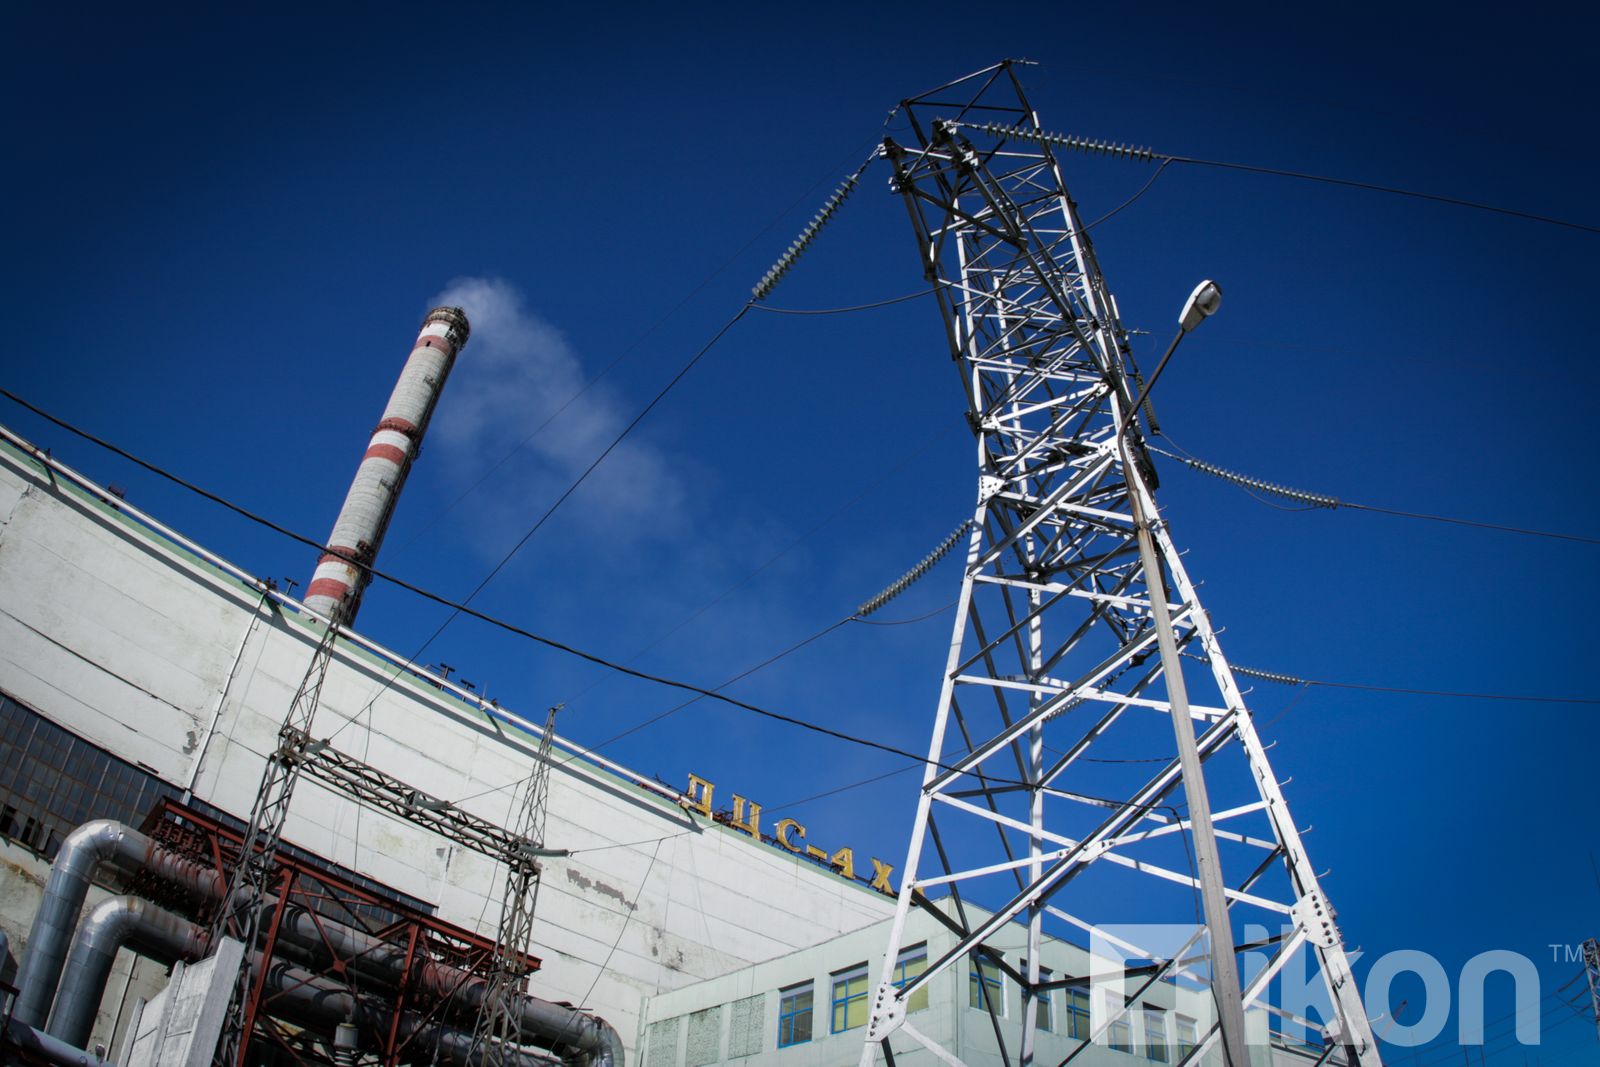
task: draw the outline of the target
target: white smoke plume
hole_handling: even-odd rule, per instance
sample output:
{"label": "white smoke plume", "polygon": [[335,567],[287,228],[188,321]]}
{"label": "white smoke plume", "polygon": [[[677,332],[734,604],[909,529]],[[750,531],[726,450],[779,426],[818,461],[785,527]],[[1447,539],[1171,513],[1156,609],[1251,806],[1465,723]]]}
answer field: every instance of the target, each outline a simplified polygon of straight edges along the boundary
{"label": "white smoke plume", "polygon": [[[429,439],[463,490],[504,456],[517,451],[461,506],[477,514],[484,536],[470,538],[488,556],[498,556],[603,451],[632,415],[628,405],[606,383],[594,384],[572,401],[589,379],[565,334],[528,308],[521,292],[507,280],[490,277],[455,278],[433,302],[465,309],[472,332],[446,387]],[[679,534],[687,522],[685,483],[659,448],[631,436],[615,449],[551,522],[580,523],[586,535],[622,542]],[[547,419],[549,424],[522,444]]]}

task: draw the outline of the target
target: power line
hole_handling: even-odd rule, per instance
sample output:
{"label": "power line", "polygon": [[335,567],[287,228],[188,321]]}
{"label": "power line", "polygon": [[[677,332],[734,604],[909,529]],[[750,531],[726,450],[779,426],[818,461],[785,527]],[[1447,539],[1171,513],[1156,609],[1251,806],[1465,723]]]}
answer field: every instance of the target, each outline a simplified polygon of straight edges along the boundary
{"label": "power line", "polygon": [[[1514,702],[1589,705],[1600,705],[1600,698],[1563,697],[1477,692],[1390,686],[1319,679],[1309,679],[1283,673],[1257,669],[1233,663],[1229,665],[1234,673],[1285,686],[1339,688],[1386,693]],[[1210,661],[1191,653],[1184,653],[1184,657],[1203,662]]]}
{"label": "power line", "polygon": [[[925,757],[888,744],[850,735],[840,731],[737,699],[691,683],[669,678],[627,666],[491,615],[367,564],[356,563],[369,575],[386,581],[425,599],[551,649],[642,680],[698,694],[758,715],[839,740],[921,762]],[[319,542],[240,506],[96,436],[71,425],[0,387],[0,394],[64,429],[112,452],[154,474],[210,500],[247,519],[302,544],[321,550]]]}
{"label": "power line", "polygon": [[982,131],[996,137],[1018,139],[1043,146],[1063,148],[1144,162],[1162,161],[1163,166],[1174,163],[1261,174],[1353,188],[1462,207],[1599,234],[1600,227],[1561,218],[1450,196],[1413,190],[1376,183],[1306,172],[1249,164],[1162,153],[1146,148],[1017,126],[989,123],[951,122],[949,126],[962,126]]}
{"label": "power line", "polygon": [[1600,545],[1600,538],[1529,528],[1511,526],[1457,517],[1409,511],[1347,501],[1327,494],[1288,487],[1230,470],[1189,455],[1179,455],[1152,445],[1150,450],[1196,470],[1245,489],[1274,495],[1295,501],[1309,508],[1360,510],[1422,520],[1580,543]]}
{"label": "power line", "polygon": [[817,309],[780,308],[764,304],[754,305],[759,310],[773,313],[795,315],[831,315],[875,309],[916,299],[934,293],[935,289],[930,288],[901,296],[859,305]]}
{"label": "power line", "polygon": [[[784,556],[847,511],[925,451],[933,441],[931,437],[913,450],[905,453],[899,461],[886,469],[854,495],[773,554],[760,564],[629,657],[628,662],[636,662],[646,653],[657,647],[765,571]],[[593,682],[567,701],[572,704],[613,676],[607,675]],[[898,625],[892,622],[881,625]]]}
{"label": "power line", "polygon": [[[671,308],[649,326],[570,396],[550,415],[516,445],[492,464],[471,484],[420,528],[402,545],[396,547],[402,549],[414,543],[424,533],[481,486],[491,475],[519,452],[654,333],[735,262],[780,221],[814,193],[827,179],[826,175],[812,184],[808,189],[777,214]],[[837,166],[845,165],[857,154],[853,152]]]}
{"label": "power line", "polygon": [[746,303],[694,354],[555,500],[490,571],[452,611],[401,667],[397,668],[367,702],[368,706],[386,691],[400,673],[412,667],[428,648],[467,608],[472,601],[511,561],[553,515],[656,406],[727,333],[749,310],[750,304]]}

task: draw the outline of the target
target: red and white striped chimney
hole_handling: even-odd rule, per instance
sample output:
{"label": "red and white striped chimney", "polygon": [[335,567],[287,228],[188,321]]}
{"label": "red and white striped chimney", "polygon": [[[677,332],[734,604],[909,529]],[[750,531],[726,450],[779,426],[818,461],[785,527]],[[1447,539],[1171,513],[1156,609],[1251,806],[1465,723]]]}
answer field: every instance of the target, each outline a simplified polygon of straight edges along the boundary
{"label": "red and white striped chimney", "polygon": [[471,328],[461,308],[440,306],[429,313],[362,460],[307,591],[306,606],[336,622],[349,625],[354,619],[370,576],[360,564],[373,564],[408,474],[457,353],[466,344]]}

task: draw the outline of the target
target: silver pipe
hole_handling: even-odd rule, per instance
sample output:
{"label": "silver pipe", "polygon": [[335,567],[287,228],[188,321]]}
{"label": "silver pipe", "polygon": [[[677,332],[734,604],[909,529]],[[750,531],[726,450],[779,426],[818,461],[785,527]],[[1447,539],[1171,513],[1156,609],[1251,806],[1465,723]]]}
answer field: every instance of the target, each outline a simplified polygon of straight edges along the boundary
{"label": "silver pipe", "polygon": [[[332,954],[345,960],[350,967],[392,985],[400,983],[406,956],[399,947],[322,916],[314,916],[302,907],[288,908],[279,924],[279,937],[315,955]],[[604,1019],[525,994],[519,994],[519,1028],[524,1037],[577,1050],[586,1067],[624,1067],[625,1053],[618,1033]],[[468,1013],[481,1011],[487,987],[485,980],[449,965],[424,961],[419,966],[419,985],[432,995],[459,1003]]]}
{"label": "silver pipe", "polygon": [[36,1060],[59,1067],[113,1067],[84,1049],[73,1047],[12,1017],[6,1028],[6,1036],[12,1045],[28,1054],[31,1061]]}
{"label": "silver pipe", "polygon": [[47,1033],[68,1044],[81,1046],[87,1044],[118,951],[127,943],[170,959],[195,959],[204,953],[206,934],[201,928],[139,897],[121,896],[105,899],[91,910],[79,926],[62,978]]}
{"label": "silver pipe", "polygon": [[[270,966],[264,988],[264,998],[270,999],[273,1010],[305,1023],[333,1029],[337,1047],[341,1031],[376,1033],[385,1025],[384,1012],[386,1005],[376,1005],[341,986],[289,965],[277,961]],[[464,1067],[480,1067],[488,1061],[488,1050],[473,1050],[473,1033],[435,1021],[425,1021],[418,1013],[408,1012],[401,1018],[400,1035],[423,1052],[436,1050],[444,1061]],[[509,1067],[565,1067],[562,1059],[519,1048],[501,1059]]]}
{"label": "silver pipe", "polygon": [[[42,905],[35,917],[23,963],[16,1017],[30,1026],[42,1026],[48,1019],[78,916],[95,870],[106,861],[130,869],[144,869],[212,899],[221,899],[227,889],[224,876],[167,851],[139,831],[105,819],[82,825],[66,839],[53,865]],[[192,925],[150,904],[147,908],[123,908],[127,913],[113,922],[110,912],[96,924],[95,945],[84,947],[83,978],[74,980],[73,1007],[62,1009],[75,1031],[85,1010],[91,1030],[116,948],[111,948],[102,973],[99,946],[107,946],[114,931],[125,938],[139,932],[141,942],[173,955],[199,956],[201,941],[179,953],[164,946],[188,943]],[[576,1051],[583,1067],[626,1067],[621,1037],[601,1018],[520,993],[519,1029],[526,1039]],[[396,948],[347,925],[294,908],[285,913],[279,936],[310,951],[332,950],[392,985],[400,981],[405,957]],[[453,999],[472,1013],[481,1009],[487,983],[452,966],[424,961],[419,969],[422,986],[435,996]],[[50,1034],[61,1035],[60,1023],[50,1027]],[[149,917],[148,930],[136,915]]]}
{"label": "silver pipe", "polygon": [[62,969],[90,885],[99,866],[110,861],[131,870],[144,869],[191,890],[216,897],[225,891],[225,880],[216,872],[158,848],[146,835],[112,820],[95,820],[81,825],[65,839],[55,859],[26,943],[17,982],[20,989],[14,1014],[24,1024],[38,1028],[46,1025]]}

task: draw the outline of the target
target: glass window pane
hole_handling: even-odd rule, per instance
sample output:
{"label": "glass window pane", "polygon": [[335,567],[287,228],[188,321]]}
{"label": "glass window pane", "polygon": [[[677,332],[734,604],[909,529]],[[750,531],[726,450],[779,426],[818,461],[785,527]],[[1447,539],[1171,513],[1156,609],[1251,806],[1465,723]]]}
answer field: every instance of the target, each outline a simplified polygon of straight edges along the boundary
{"label": "glass window pane", "polygon": [[868,1000],[868,982],[866,965],[862,963],[845,971],[835,973],[832,978],[831,1010],[830,1027],[834,1034],[863,1025],[866,1021]]}
{"label": "glass window pane", "polygon": [[812,1036],[813,990],[810,982],[779,990],[779,1025],[778,1048],[808,1042]]}
{"label": "glass window pane", "polygon": [[[900,954],[892,979],[895,988],[903,988],[905,984],[926,971],[928,960],[926,943],[904,949]],[[913,994],[907,1002],[908,1013],[927,1009],[929,1002],[929,989],[925,986]]]}

